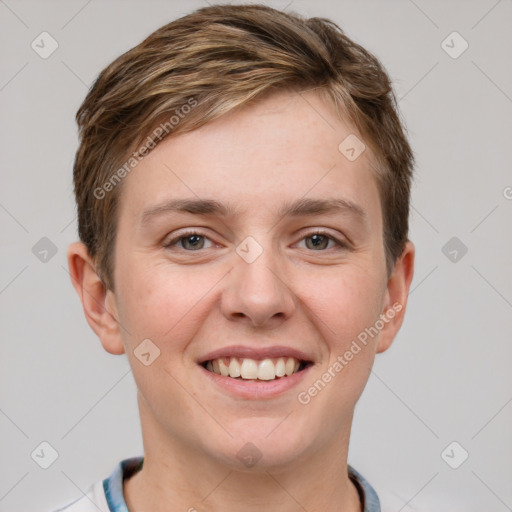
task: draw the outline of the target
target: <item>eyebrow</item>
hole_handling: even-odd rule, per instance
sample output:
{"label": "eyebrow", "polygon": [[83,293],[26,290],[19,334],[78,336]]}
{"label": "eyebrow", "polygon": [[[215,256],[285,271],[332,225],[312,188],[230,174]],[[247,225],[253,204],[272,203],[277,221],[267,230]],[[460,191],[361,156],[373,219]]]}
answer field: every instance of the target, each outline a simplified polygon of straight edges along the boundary
{"label": "eyebrow", "polygon": [[[173,199],[152,207],[144,211],[141,216],[141,225],[147,224],[154,218],[161,215],[171,213],[188,213],[198,215],[216,215],[230,217],[240,216],[241,212],[238,208],[210,199],[186,198],[182,199]],[[325,214],[351,214],[361,220],[365,220],[367,216],[366,212],[361,207],[354,203],[345,199],[340,198],[332,199],[320,199],[302,198],[295,201],[286,203],[278,210],[277,215],[279,218],[286,217],[311,216]]]}

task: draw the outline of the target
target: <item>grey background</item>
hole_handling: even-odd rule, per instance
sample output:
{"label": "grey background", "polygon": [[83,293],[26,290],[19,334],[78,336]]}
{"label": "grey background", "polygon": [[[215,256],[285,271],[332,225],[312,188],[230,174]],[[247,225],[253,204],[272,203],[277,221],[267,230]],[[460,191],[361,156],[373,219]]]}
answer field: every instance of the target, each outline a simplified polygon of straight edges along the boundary
{"label": "grey background", "polygon": [[[408,0],[380,1],[275,1],[266,3],[310,16],[328,16],[340,24],[347,34],[376,54],[391,74],[417,159],[410,235],[417,248],[416,271],[404,326],[391,349],[378,357],[366,389],[356,409],[348,461],[370,481],[380,495],[384,511],[512,511],[512,345],[511,340],[512,276],[511,263],[512,185],[512,4],[511,0],[447,1]],[[74,115],[94,78],[109,62],[168,21],[207,4],[203,1],[44,1],[0,0],[0,106],[1,164],[0,215],[1,250],[0,283],[1,332],[0,381],[0,512],[52,510],[80,496],[92,483],[108,476],[120,459],[143,454],[134,383],[126,357],[106,353],[84,319],[78,298],[70,283],[65,255],[67,246],[77,238],[71,172],[77,141]],[[30,45],[43,30],[49,32],[60,46],[48,59],[42,59]],[[458,470],[448,466],[440,453],[455,440],[470,454]],[[58,452],[58,459],[47,469],[42,469],[30,455],[45,440]],[[455,30],[469,43],[469,48],[455,60],[440,45]],[[40,262],[37,242],[46,236],[58,251]],[[455,236],[468,248],[466,254],[453,263],[453,247],[441,250]],[[456,462],[461,453],[459,447],[448,455]],[[457,51],[461,41],[447,41]]]}

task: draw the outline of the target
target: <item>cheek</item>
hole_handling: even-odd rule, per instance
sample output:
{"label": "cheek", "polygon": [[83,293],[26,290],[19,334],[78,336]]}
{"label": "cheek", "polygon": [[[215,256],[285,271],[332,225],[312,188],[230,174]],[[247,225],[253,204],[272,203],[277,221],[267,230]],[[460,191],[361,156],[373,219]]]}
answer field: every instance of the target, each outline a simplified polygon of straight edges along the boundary
{"label": "cheek", "polygon": [[[375,355],[378,336],[369,336],[366,330],[376,322],[381,311],[385,285],[381,273],[372,270],[367,266],[359,268],[353,266],[350,270],[341,268],[324,279],[318,280],[324,285],[315,289],[315,293],[309,295],[308,305],[314,312],[313,318],[318,317],[315,323],[323,338],[326,346],[326,360],[322,361],[324,373],[321,377],[322,382],[310,382],[312,396],[320,395],[314,407],[319,407],[320,412],[325,407],[332,408],[334,403],[339,407],[340,417],[345,417],[358,400],[367,382]],[[327,392],[318,392],[326,386]]]}
{"label": "cheek", "polygon": [[316,288],[314,293],[310,293],[306,304],[312,311],[315,325],[323,338],[326,350],[325,354],[326,360],[321,361],[323,374],[317,374],[305,383],[298,398],[299,403],[310,408],[311,415],[323,416],[326,410],[331,411],[329,419],[323,424],[326,438],[338,432],[342,422],[348,419],[364,389],[374,360],[378,336],[364,338],[367,329],[375,323],[381,312],[384,285],[381,274],[366,268],[343,273],[340,268],[328,278],[316,280],[324,286]]}
{"label": "cheek", "polygon": [[[184,416],[198,413],[181,385],[187,377],[182,365],[185,361],[182,357],[190,340],[193,339],[198,328],[204,320],[205,311],[201,300],[218,279],[209,272],[209,277],[196,272],[165,268],[157,264],[151,267],[131,263],[130,272],[125,273],[119,285],[122,307],[119,311],[121,325],[127,328],[123,332],[123,338],[127,353],[139,391],[144,400],[144,406],[150,409],[154,415],[164,415],[166,424],[176,423],[171,411],[180,410]],[[139,361],[136,354],[138,345],[145,339],[151,340],[159,349],[159,355],[147,366]]]}
{"label": "cheek", "polygon": [[304,291],[304,303],[315,315],[320,320],[315,322],[322,330],[332,349],[341,350],[364,329],[374,323],[381,311],[384,289],[381,275],[377,272],[373,272],[368,266],[357,268],[353,267],[349,269],[341,267],[328,272],[319,271],[317,278],[312,280],[311,273],[301,287]]}
{"label": "cheek", "polygon": [[130,337],[134,341],[149,338],[154,340],[163,351],[171,338],[173,350],[179,350],[181,346],[180,339],[184,344],[190,339],[200,323],[198,316],[202,315],[208,293],[214,289],[216,282],[223,276],[211,270],[199,270],[193,266],[178,268],[170,266],[167,262],[163,265],[131,265],[130,272],[125,273],[119,291],[122,296],[123,307],[120,313],[120,320],[125,323]]}

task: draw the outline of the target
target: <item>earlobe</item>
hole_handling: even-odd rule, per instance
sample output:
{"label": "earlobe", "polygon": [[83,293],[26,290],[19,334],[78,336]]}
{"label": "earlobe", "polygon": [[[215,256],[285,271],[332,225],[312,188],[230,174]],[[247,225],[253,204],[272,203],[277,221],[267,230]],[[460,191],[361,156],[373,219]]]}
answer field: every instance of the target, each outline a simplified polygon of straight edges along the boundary
{"label": "earlobe", "polygon": [[388,281],[382,316],[384,317],[385,325],[380,334],[379,341],[377,347],[377,354],[386,351],[391,345],[403,322],[410,286],[413,278],[415,249],[413,243],[408,240],[401,255],[397,260],[394,270]]}
{"label": "earlobe", "polygon": [[87,322],[99,338],[105,350],[112,354],[119,355],[125,352],[115,306],[115,298],[112,292],[106,288],[96,272],[94,263],[84,244],[77,242],[70,245],[67,252],[68,264],[72,283],[79,296]]}

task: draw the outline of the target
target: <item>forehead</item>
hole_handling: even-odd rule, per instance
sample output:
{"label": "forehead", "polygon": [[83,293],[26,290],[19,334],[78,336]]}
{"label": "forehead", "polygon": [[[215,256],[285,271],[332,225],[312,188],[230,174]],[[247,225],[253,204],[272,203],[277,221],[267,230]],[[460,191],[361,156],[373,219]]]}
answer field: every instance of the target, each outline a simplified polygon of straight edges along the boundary
{"label": "forehead", "polygon": [[313,91],[299,93],[284,91],[268,96],[238,110],[233,111],[193,131],[166,138],[140,162],[124,181],[119,214],[141,219],[148,210],[174,198],[215,199],[240,214],[254,215],[254,210],[282,212],[284,205],[305,197],[344,200],[362,210],[371,212],[379,202],[374,172],[371,167],[371,157],[368,147],[363,150],[363,137],[336,113],[334,108]]}

